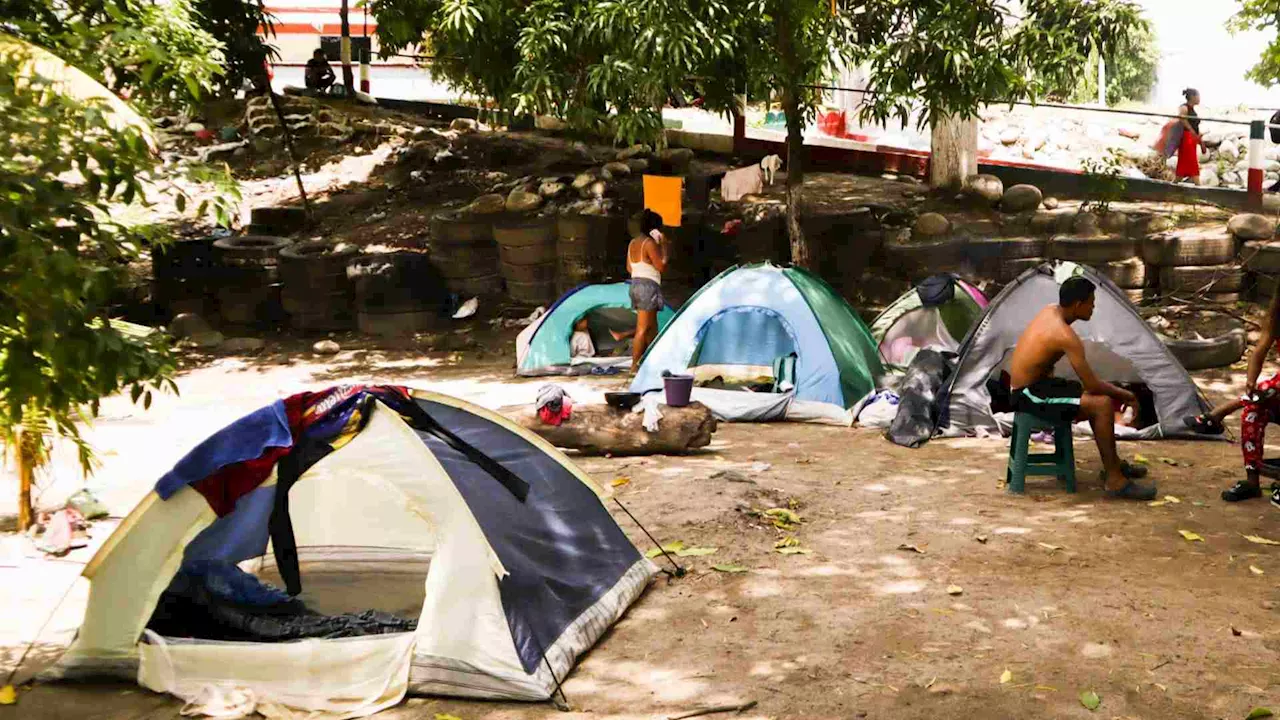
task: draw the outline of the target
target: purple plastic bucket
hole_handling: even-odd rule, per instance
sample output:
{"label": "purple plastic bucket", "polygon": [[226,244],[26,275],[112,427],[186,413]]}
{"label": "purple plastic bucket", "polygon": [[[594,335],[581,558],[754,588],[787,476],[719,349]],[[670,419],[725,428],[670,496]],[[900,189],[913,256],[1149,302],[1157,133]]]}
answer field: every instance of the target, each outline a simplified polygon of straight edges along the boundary
{"label": "purple plastic bucket", "polygon": [[671,375],[663,378],[666,404],[672,407],[683,407],[689,405],[694,381],[694,377],[690,375]]}

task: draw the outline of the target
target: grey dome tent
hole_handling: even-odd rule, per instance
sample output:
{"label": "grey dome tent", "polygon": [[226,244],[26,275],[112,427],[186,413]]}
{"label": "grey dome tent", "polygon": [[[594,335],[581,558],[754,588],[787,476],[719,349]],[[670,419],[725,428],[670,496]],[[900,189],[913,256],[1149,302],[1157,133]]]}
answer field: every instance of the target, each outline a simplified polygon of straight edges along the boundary
{"label": "grey dome tent", "polygon": [[[1150,393],[1137,393],[1145,402],[1144,412],[1153,422],[1141,428],[1117,427],[1117,438],[1145,440],[1174,437],[1206,439],[1186,426],[1185,418],[1209,411],[1209,406],[1188,373],[1144,321],[1117,285],[1090,267],[1069,262],[1049,262],[1026,271],[995,298],[961,345],[955,369],[939,394],[938,435],[975,435],[980,430],[1008,432],[1008,424],[1000,416],[1001,373],[1007,371],[1012,351],[1023,330],[1043,307],[1057,302],[1060,283],[1079,274],[1097,285],[1095,312],[1092,319],[1072,326],[1084,343],[1089,364],[1104,381],[1142,385]],[[1077,379],[1066,357],[1054,367],[1054,376]]]}

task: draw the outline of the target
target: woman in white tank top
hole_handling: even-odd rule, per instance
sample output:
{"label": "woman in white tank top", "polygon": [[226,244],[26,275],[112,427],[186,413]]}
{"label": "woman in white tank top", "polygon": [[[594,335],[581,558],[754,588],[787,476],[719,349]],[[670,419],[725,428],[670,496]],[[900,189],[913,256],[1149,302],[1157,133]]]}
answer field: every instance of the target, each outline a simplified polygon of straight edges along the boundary
{"label": "woman in white tank top", "polygon": [[627,252],[627,269],[630,276],[630,299],[637,316],[637,322],[633,344],[631,372],[635,372],[645,351],[657,335],[657,314],[665,304],[661,289],[661,275],[665,271],[668,260],[668,249],[661,231],[662,219],[656,212],[645,210],[641,218],[641,235],[631,240]]}

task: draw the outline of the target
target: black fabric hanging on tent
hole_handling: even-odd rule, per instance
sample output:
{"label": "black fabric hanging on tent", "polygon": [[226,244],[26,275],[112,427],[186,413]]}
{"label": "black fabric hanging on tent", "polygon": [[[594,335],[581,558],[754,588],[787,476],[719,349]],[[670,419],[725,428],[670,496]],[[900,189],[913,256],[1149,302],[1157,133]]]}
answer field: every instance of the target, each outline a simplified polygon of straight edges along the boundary
{"label": "black fabric hanging on tent", "polygon": [[[296,543],[290,516],[288,496],[290,489],[307,470],[334,450],[327,439],[304,438],[290,452],[280,459],[277,466],[277,488],[268,527],[277,567],[290,595],[298,595],[302,590]],[[496,480],[522,503],[526,500],[530,489],[527,483],[489,456],[457,436],[438,422],[416,403],[411,401],[395,403],[393,408],[416,430],[430,434],[464,455]],[[376,399],[388,399],[369,394],[360,399],[360,424],[357,432],[362,431],[370,419]]]}
{"label": "black fabric hanging on tent", "polygon": [[929,277],[920,283],[915,290],[922,304],[926,308],[937,307],[953,300],[955,289],[955,278],[948,274],[938,274]]}

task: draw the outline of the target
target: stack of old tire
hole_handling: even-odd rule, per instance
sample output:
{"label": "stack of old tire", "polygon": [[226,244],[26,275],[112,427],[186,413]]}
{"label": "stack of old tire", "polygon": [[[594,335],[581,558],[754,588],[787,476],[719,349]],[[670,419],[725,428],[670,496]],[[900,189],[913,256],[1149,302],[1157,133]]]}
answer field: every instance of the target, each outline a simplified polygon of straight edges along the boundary
{"label": "stack of old tire", "polygon": [[219,265],[216,296],[222,321],[230,325],[265,328],[277,325],[283,320],[281,301],[281,288],[278,263],[280,251],[291,245],[291,240],[272,236],[245,235],[217,239],[213,245],[216,260]]}
{"label": "stack of old tire", "polygon": [[[432,218],[430,225],[430,246],[432,259],[450,290],[464,297],[496,295],[502,292],[502,279],[499,273],[497,245],[494,240],[493,219],[505,206],[500,196],[485,196],[463,209],[439,213]],[[497,198],[496,206],[491,198]]]}
{"label": "stack of old tire", "polygon": [[1098,213],[1083,211],[1073,216],[1071,234],[1054,235],[1045,249],[1051,259],[1077,262],[1092,267],[1115,283],[1135,303],[1141,303],[1146,296],[1148,272],[1140,253],[1143,242],[1138,238],[1148,232],[1149,222],[1147,215],[1140,216],[1139,222],[1132,222],[1128,215],[1117,211]]}
{"label": "stack of old tire", "polygon": [[567,208],[557,219],[556,254],[557,259],[556,286],[558,295],[582,284],[604,282],[622,277],[625,272],[625,255],[629,238],[624,218],[617,215],[583,211]]}
{"label": "stack of old tire", "polygon": [[1240,299],[1244,278],[1243,270],[1237,260],[1237,242],[1230,232],[1218,225],[1203,225],[1150,234],[1143,240],[1141,250],[1149,276],[1154,276],[1153,290],[1166,302],[1181,300],[1200,300],[1219,303],[1234,303]]}
{"label": "stack of old tire", "polygon": [[217,263],[214,252],[215,236],[179,239],[166,245],[152,248],[153,300],[160,309],[173,315],[191,313],[207,316],[215,310],[211,303],[210,291],[215,285]]}
{"label": "stack of old tire", "polygon": [[449,294],[444,279],[427,253],[409,251],[361,255],[350,261],[347,271],[352,283],[357,328],[366,335],[399,336],[432,330],[439,325],[449,302]]}
{"label": "stack of old tire", "polygon": [[1228,225],[1228,229],[1241,247],[1239,255],[1247,272],[1245,283],[1247,298],[1265,304],[1275,295],[1280,277],[1280,241],[1276,240],[1276,224],[1272,219],[1256,214],[1241,214],[1232,218]]}
{"label": "stack of old tire", "polygon": [[506,199],[504,212],[495,219],[493,234],[499,250],[500,270],[509,298],[518,303],[536,305],[551,303],[556,297],[557,253],[557,219],[555,215],[541,212],[541,196],[515,189]]}
{"label": "stack of old tire", "polygon": [[334,331],[351,329],[355,325],[354,304],[354,286],[348,274],[348,264],[357,254],[355,246],[319,241],[309,241],[282,248],[279,255],[279,271],[282,306],[292,328],[302,332]]}

